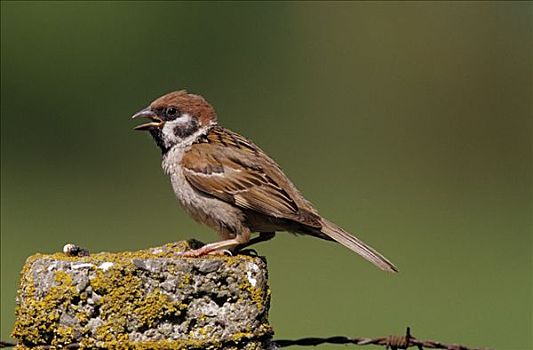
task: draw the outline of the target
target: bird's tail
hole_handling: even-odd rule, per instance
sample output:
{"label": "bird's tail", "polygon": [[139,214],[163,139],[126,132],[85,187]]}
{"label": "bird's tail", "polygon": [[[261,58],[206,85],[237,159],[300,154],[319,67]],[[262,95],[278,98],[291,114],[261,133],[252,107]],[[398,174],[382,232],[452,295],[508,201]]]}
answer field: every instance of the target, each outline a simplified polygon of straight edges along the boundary
{"label": "bird's tail", "polygon": [[387,259],[378,252],[354,236],[344,230],[335,224],[325,219],[322,219],[322,227],[321,232],[335,241],[355,252],[381,269],[390,272],[398,272],[398,269]]}

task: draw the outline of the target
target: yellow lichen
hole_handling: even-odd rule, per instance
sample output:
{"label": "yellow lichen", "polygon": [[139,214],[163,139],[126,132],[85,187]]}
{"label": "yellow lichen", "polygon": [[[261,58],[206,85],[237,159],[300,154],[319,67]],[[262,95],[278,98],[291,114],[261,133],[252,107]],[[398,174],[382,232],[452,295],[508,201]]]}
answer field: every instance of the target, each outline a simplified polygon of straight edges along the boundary
{"label": "yellow lichen", "polygon": [[46,295],[41,299],[34,297],[35,289],[32,276],[30,272],[31,266],[36,259],[28,259],[23,271],[23,275],[24,281],[21,281],[21,285],[25,286],[25,290],[18,291],[28,300],[17,307],[16,311],[17,319],[12,334],[16,338],[23,338],[28,345],[53,344],[67,344],[72,342],[73,336],[72,328],[67,327],[62,327],[60,330],[57,326],[60,316],[59,309],[64,308],[68,305],[75,294],[77,290],[72,285],[72,277],[61,271],[55,272],[54,279],[56,285],[52,286]]}
{"label": "yellow lichen", "polygon": [[181,289],[190,284],[191,284],[192,278],[191,273],[185,273],[183,276],[181,281],[178,287]]}
{"label": "yellow lichen", "polygon": [[142,327],[151,328],[157,319],[167,316],[179,316],[183,307],[180,303],[171,301],[169,297],[157,289],[146,294],[143,288],[143,283],[141,279],[135,275],[133,265],[129,266],[124,266],[120,269],[111,269],[107,271],[98,271],[95,278],[91,280],[91,284],[95,292],[102,295],[100,313],[100,317],[105,320],[103,325],[99,328],[95,339],[102,340],[107,342],[115,340],[125,341],[123,339],[114,339],[114,334],[126,333],[128,324],[135,324],[137,328]]}
{"label": "yellow lichen", "polygon": [[[46,345],[59,346],[69,344],[75,341],[75,331],[72,327],[59,326],[60,312],[68,306],[75,312],[75,316],[85,336],[81,338],[81,346],[88,348],[92,347],[150,349],[171,348],[175,349],[202,348],[216,348],[222,345],[218,340],[208,338],[212,331],[209,326],[200,327],[195,330],[203,339],[149,341],[140,343],[132,342],[128,337],[129,327],[148,329],[156,324],[160,319],[178,317],[189,305],[175,301],[158,289],[147,292],[142,280],[138,275],[138,268],[133,264],[132,259],[140,259],[177,258],[176,252],[189,249],[186,242],[168,244],[157,250],[147,250],[132,252],[92,254],[86,257],[70,257],[60,253],[49,255],[36,254],[27,260],[22,273],[21,287],[18,292],[20,298],[25,299],[16,310],[17,317],[12,336],[25,342],[21,346],[33,346]],[[84,301],[88,298],[86,292],[78,292],[69,274],[61,271],[56,272],[54,276],[55,285],[42,297],[37,296],[31,270],[33,262],[43,259],[81,263],[89,263],[94,265],[90,282],[93,291],[102,297],[97,304],[101,324],[94,335],[87,336],[88,329],[87,323],[93,316],[86,311],[80,310],[71,303],[73,298]],[[262,313],[268,302],[271,290],[264,291],[251,285],[244,277],[240,287],[243,294],[249,294]],[[261,332],[252,329],[232,335],[232,342],[248,341],[261,334],[270,334],[271,330],[265,316],[260,325]],[[248,263],[253,262],[255,258],[246,256],[229,257],[223,256],[210,256],[206,259],[218,259],[229,265],[245,270]],[[194,282],[190,272],[174,271],[181,279],[178,288],[182,288]],[[108,269],[97,268],[103,263],[112,263]]]}

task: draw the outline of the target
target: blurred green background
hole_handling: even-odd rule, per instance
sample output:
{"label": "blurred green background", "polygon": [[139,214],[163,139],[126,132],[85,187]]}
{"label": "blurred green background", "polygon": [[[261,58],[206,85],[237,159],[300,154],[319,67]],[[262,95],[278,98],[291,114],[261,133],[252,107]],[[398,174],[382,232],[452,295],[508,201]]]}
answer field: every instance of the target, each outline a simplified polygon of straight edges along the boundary
{"label": "blurred green background", "polygon": [[147,134],[133,132],[129,116],[160,95],[181,88],[204,95],[216,108],[222,125],[248,136],[269,153],[324,215],[353,232],[388,256],[402,270],[397,276],[383,273],[342,247],[311,238],[283,234],[256,249],[268,258],[273,292],[271,318],[277,338],[338,335],[383,336],[412,327],[416,337],[503,349],[532,348],[532,147],[532,3],[236,3],[106,2],[87,3],[1,2],[1,338],[8,339],[13,321],[18,274],[27,256],[37,252],[58,252],[66,242],[74,242],[93,251],[133,250],[193,237],[209,242],[218,238],[213,232],[192,222],[181,210],[160,167],[160,153]]}

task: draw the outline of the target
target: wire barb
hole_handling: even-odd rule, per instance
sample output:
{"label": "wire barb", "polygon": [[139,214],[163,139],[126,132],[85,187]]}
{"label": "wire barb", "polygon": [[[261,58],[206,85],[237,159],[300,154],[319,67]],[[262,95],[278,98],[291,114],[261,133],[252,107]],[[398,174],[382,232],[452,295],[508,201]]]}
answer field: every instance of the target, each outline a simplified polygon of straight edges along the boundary
{"label": "wire barb", "polygon": [[323,344],[340,344],[367,345],[379,345],[392,350],[407,349],[411,347],[416,347],[420,350],[427,349],[465,350],[490,350],[485,348],[472,348],[462,345],[453,344],[449,345],[440,342],[429,340],[420,340],[412,336],[411,333],[410,327],[407,327],[406,332],[404,336],[399,336],[391,335],[386,337],[370,338],[359,337],[355,338],[351,338],[343,336],[338,336],[323,338],[310,337],[293,340],[274,340],[273,343],[279,348],[298,345],[299,346],[315,346]]}

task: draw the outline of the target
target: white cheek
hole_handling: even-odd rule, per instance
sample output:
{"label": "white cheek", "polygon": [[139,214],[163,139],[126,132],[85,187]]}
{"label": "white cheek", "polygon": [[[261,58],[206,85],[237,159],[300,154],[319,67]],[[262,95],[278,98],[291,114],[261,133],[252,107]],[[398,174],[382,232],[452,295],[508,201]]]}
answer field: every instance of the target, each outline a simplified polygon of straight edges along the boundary
{"label": "white cheek", "polygon": [[184,140],[176,135],[174,131],[176,127],[184,127],[191,122],[192,119],[190,115],[184,114],[174,120],[166,122],[162,129],[163,138],[166,146],[169,147]]}

